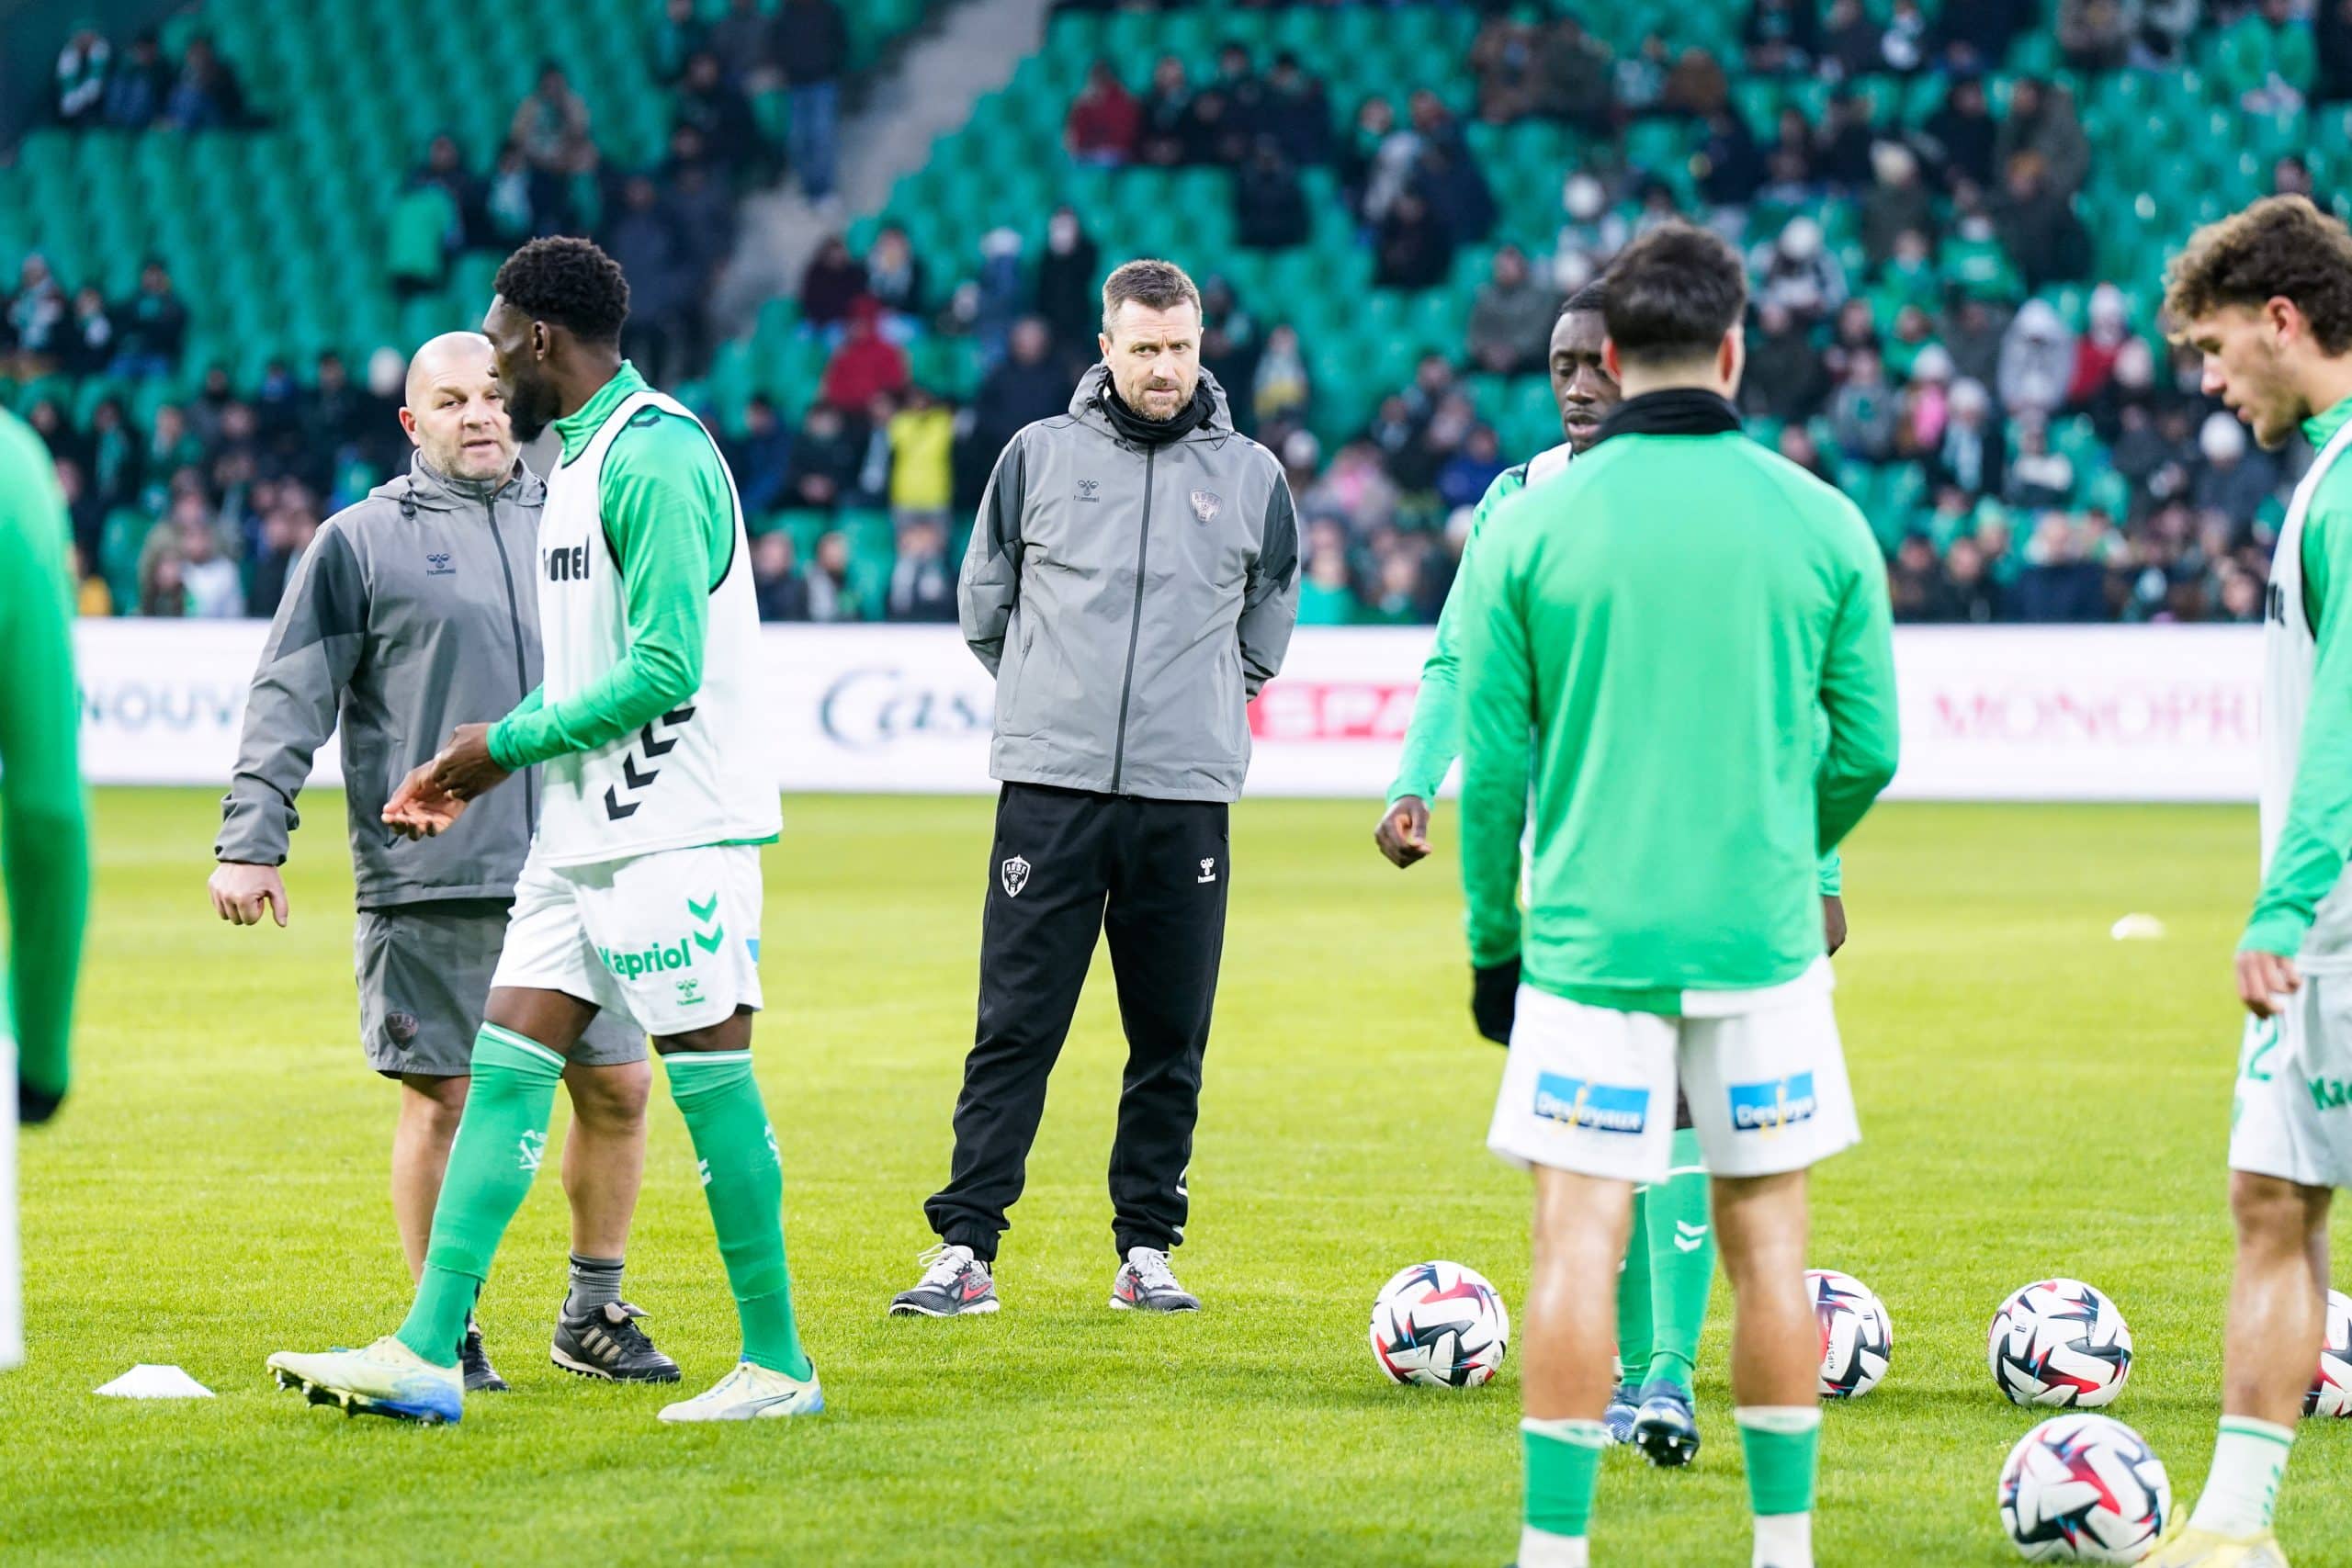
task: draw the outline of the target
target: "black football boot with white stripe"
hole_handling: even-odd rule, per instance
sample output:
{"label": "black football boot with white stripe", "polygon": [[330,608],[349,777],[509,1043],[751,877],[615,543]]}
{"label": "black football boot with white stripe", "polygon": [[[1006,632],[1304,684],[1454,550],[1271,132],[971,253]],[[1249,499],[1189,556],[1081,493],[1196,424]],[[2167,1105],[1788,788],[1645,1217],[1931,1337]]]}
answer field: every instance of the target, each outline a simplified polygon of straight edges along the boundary
{"label": "black football boot with white stripe", "polygon": [[582,1376],[615,1382],[665,1383],[680,1382],[681,1374],[677,1362],[657,1349],[639,1323],[646,1314],[628,1303],[616,1301],[577,1315],[560,1310],[551,1351],[552,1364]]}

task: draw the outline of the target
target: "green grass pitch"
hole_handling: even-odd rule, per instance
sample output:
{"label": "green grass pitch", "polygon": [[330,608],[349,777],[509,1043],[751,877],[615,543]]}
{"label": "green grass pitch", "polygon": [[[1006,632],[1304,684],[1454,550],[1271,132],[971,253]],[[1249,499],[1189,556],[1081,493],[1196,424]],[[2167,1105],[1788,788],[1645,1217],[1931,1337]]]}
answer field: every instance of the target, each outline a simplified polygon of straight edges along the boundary
{"label": "green grass pitch", "polygon": [[[205,901],[213,797],[199,792],[102,792],[97,804],[98,895],[79,1036],[81,1078],[61,1122],[24,1142],[30,1367],[0,1381],[0,1559],[15,1562],[1059,1562],[1501,1564],[1517,1540],[1517,1361],[1476,1393],[1393,1389],[1377,1379],[1363,1337],[1372,1293],[1401,1264],[1442,1255],[1487,1271],[1515,1305],[1525,1280],[1526,1184],[1481,1147],[1500,1057],[1471,1033],[1451,856],[1399,875],[1374,854],[1369,805],[1251,801],[1238,809],[1230,935],[1180,1269],[1208,1310],[1163,1322],[1105,1310],[1114,1263],[1103,1181],[1121,1051],[1105,964],[1097,964],[1001,1258],[1002,1314],[962,1324],[885,1318],[928,1237],[919,1205],[945,1172],[949,1113],[969,1032],[989,808],[982,800],[795,799],[768,863],[762,1079],[785,1153],[789,1244],[803,1321],[832,1405],[819,1420],[669,1431],[653,1419],[669,1392],[594,1387],[550,1368],[544,1354],[566,1246],[554,1157],[509,1235],[481,1314],[512,1393],[472,1400],[461,1427],[425,1431],[313,1409],[267,1382],[267,1351],[360,1343],[397,1324],[409,1293],[384,1191],[393,1094],[356,1053],[340,798],[311,798],[292,871],[293,929],[225,929]],[[2008,1289],[2057,1271],[2092,1280],[2126,1311],[2141,1358],[2116,1413],[2154,1442],[2184,1506],[2201,1483],[2217,1403],[2228,1250],[2222,1163],[2239,1021],[2227,959],[2254,876],[2254,818],[2245,810],[1886,807],[1849,852],[1852,935],[1838,997],[1868,1141],[1819,1176],[1814,1260],[1860,1275],[1890,1303],[1896,1356],[1882,1390],[1828,1416],[1818,1539],[1825,1565],[2003,1564],[1993,1484],[2006,1449],[2035,1421],[1996,1393],[1984,1363],[1986,1320]],[[1747,1561],[1744,1483],[1724,1378],[1724,1288],[1699,1370],[1707,1447],[1694,1471],[1669,1474],[1611,1455],[1597,1507],[1596,1561],[1617,1567],[1741,1568]],[[682,1124],[659,1087],[628,1289],[697,1391],[728,1365],[736,1333]],[[2352,1426],[2306,1428],[2288,1480],[2280,1528],[2299,1565],[2352,1562]],[[90,1394],[135,1361],[177,1362],[219,1393],[212,1402],[141,1404]],[[2165,941],[2116,943],[2108,928],[2132,909],[2164,919]]]}

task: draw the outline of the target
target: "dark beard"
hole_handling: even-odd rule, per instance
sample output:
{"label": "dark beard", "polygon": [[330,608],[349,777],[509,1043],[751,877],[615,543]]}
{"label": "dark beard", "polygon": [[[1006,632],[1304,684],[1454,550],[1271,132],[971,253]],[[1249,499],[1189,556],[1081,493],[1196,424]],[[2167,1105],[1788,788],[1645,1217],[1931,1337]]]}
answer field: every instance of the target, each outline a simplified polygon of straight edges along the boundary
{"label": "dark beard", "polygon": [[544,384],[511,386],[507,404],[507,414],[518,444],[526,445],[537,439],[553,421],[557,412],[557,399],[552,388]]}

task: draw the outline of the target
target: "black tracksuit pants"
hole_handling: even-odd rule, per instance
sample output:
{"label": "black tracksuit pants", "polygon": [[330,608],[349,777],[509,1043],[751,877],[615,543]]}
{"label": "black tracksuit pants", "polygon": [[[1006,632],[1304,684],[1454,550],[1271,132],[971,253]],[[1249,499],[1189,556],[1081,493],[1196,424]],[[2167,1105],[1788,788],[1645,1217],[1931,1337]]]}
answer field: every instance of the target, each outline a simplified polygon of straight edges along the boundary
{"label": "black tracksuit pants", "polygon": [[1227,807],[1222,803],[1159,801],[1010,783],[1001,792],[982,931],[978,1029],[954,1117],[955,1148],[949,1183],[925,1205],[936,1234],[992,1261],[1011,1206],[1019,1199],[1051,1071],[1064,1043],[1098,938],[1106,933],[1129,1050],[1109,1172],[1117,1251],[1181,1243],[1188,1205],[1185,1183],[1221,952],[1229,877]]}

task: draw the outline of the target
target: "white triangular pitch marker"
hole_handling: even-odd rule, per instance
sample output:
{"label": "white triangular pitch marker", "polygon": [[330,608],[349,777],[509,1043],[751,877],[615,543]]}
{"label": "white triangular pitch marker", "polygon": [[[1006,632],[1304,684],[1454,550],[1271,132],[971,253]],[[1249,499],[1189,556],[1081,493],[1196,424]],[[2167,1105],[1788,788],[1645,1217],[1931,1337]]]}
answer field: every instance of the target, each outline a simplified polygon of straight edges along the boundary
{"label": "white triangular pitch marker", "polygon": [[96,1394],[138,1399],[213,1398],[213,1393],[176,1365],[138,1364],[122,1375],[96,1390]]}

